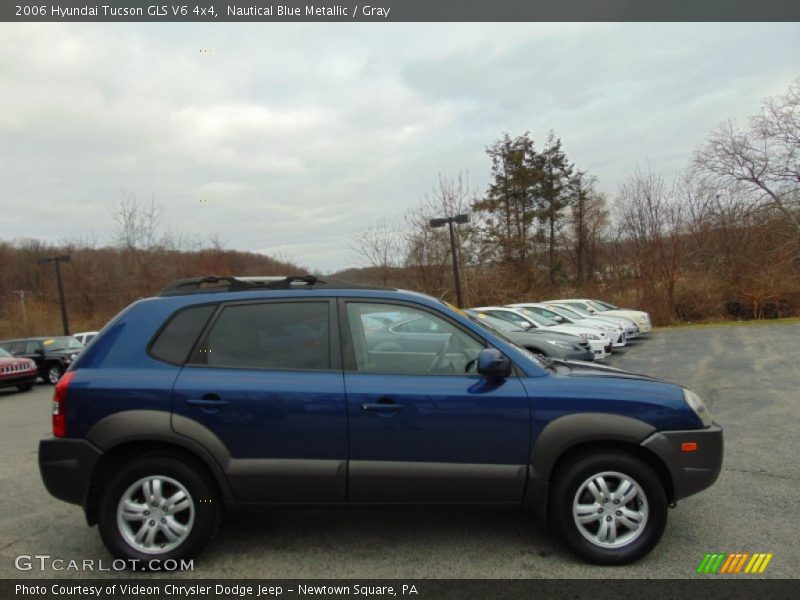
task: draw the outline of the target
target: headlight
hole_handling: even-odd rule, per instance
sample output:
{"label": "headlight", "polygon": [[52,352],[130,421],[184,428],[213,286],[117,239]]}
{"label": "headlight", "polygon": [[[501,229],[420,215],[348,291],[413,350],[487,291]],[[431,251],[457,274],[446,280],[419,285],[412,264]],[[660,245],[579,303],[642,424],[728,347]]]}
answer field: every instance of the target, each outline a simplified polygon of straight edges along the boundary
{"label": "headlight", "polygon": [[601,338],[600,337],[594,334],[590,334],[582,333],[581,332],[580,337],[585,340],[598,340]]}
{"label": "headlight", "polygon": [[697,394],[685,388],[683,390],[686,405],[687,404],[700,419],[704,427],[708,427],[713,423],[709,412],[705,404]]}
{"label": "headlight", "polygon": [[548,343],[555,345],[558,347],[570,350],[573,350],[574,348],[573,344],[566,342],[558,340],[547,340]]}
{"label": "headlight", "polygon": [[69,355],[69,357],[70,361],[74,361],[77,356],[77,353],[73,353]]}

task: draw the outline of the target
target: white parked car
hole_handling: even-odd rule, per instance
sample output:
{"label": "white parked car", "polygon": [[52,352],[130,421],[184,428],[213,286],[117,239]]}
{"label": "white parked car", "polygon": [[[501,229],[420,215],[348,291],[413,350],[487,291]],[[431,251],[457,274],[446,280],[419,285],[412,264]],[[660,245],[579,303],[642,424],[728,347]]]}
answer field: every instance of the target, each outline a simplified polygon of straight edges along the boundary
{"label": "white parked car", "polygon": [[584,310],[592,314],[626,317],[632,319],[639,328],[641,334],[651,331],[652,327],[648,312],[620,308],[610,303],[589,299],[561,299],[559,300],[548,300],[547,303],[564,304],[571,307],[575,306]]}
{"label": "white parked car", "polygon": [[89,332],[84,332],[76,333],[71,336],[81,342],[85,346],[89,344],[89,342],[99,333],[96,331]]}
{"label": "white parked car", "polygon": [[568,306],[565,304],[547,303],[547,306],[556,307],[565,312],[578,318],[599,319],[607,321],[619,326],[625,331],[628,339],[633,339],[639,336],[639,329],[635,322],[629,318],[616,315],[608,315],[604,313],[591,313],[576,306]]}
{"label": "white parked car", "polygon": [[587,317],[573,312],[566,308],[536,303],[515,303],[507,306],[514,308],[523,308],[560,324],[572,324],[580,326],[599,327],[603,330],[612,342],[612,347],[619,348],[626,346],[627,342],[626,332],[622,326],[612,320],[599,317]]}
{"label": "white parked car", "polygon": [[500,306],[476,307],[472,310],[490,315],[526,328],[542,329],[561,332],[579,336],[588,342],[596,360],[601,360],[607,357],[611,350],[612,341],[601,328],[568,324],[559,324],[524,308],[512,308]]}

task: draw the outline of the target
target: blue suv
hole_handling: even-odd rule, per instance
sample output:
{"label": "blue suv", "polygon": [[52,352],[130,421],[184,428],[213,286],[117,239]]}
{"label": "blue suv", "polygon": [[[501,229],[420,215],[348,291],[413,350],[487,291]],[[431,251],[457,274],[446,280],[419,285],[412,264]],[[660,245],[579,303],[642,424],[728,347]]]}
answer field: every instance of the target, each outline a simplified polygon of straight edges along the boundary
{"label": "blue suv", "polygon": [[697,395],[677,385],[591,363],[541,358],[473,322],[459,310],[436,299],[413,292],[355,286],[308,276],[284,278],[209,277],[176,281],[156,297],[134,302],[109,323],[56,385],[53,404],[53,433],[40,441],[39,462],[43,481],[52,496],[83,506],[88,524],[95,525],[112,555],[133,560],[192,558],[214,534],[224,509],[257,506],[429,503],[479,503],[525,507],[548,519],[568,547],[584,559],[601,564],[625,564],[648,554],[664,532],[669,505],[711,485],[719,475],[723,453],[722,433]]}

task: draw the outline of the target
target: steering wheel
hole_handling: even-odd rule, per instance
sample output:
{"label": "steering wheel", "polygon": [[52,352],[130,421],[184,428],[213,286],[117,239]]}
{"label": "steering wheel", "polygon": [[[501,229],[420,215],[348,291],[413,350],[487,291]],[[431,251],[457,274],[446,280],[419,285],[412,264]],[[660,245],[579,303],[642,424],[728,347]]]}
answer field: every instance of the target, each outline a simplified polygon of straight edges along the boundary
{"label": "steering wheel", "polygon": [[440,367],[442,362],[446,355],[447,351],[450,347],[452,340],[452,335],[448,334],[441,348],[433,360],[427,371],[429,373],[433,372]]}

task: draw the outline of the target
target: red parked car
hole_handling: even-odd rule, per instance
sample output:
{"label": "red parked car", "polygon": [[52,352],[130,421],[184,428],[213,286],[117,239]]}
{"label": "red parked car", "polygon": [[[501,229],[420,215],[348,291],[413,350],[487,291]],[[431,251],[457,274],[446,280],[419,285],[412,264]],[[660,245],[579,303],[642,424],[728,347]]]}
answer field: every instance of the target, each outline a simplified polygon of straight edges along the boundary
{"label": "red parked car", "polygon": [[0,388],[16,386],[21,391],[26,391],[32,388],[38,375],[38,370],[34,361],[26,358],[18,358],[10,354],[6,351],[0,348]]}

